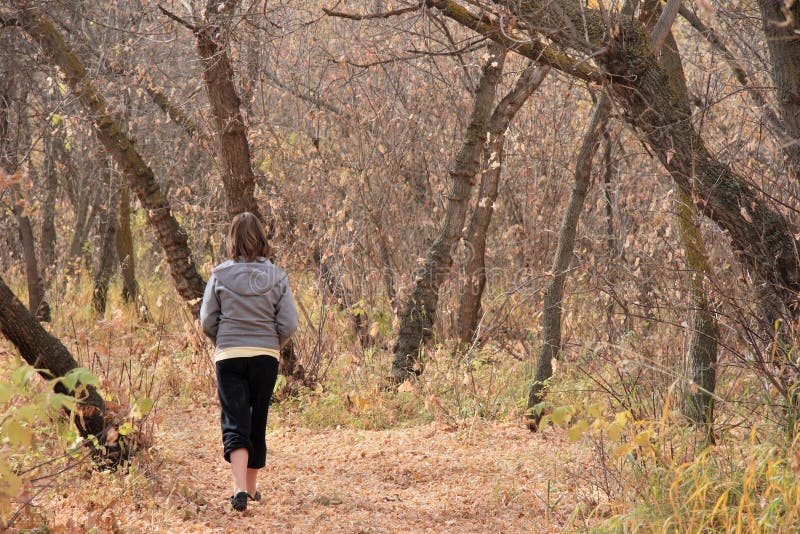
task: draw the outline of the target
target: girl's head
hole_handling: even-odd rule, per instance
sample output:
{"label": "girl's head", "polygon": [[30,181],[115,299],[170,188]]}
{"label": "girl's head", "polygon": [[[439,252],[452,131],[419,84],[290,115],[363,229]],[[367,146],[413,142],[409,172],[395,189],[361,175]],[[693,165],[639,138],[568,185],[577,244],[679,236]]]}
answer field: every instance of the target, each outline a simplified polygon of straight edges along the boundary
{"label": "girl's head", "polygon": [[231,259],[237,262],[240,257],[244,257],[248,261],[254,261],[258,256],[269,257],[271,250],[263,225],[255,215],[249,212],[242,212],[234,217],[230,227],[229,248]]}

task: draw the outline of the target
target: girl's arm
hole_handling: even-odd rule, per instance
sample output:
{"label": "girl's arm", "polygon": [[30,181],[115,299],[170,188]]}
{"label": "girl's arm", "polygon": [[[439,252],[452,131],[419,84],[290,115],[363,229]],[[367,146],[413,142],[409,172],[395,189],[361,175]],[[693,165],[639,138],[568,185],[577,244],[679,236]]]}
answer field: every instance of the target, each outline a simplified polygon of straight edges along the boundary
{"label": "girl's arm", "polygon": [[289,285],[288,278],[284,275],[279,287],[279,299],[275,306],[276,315],[275,318],[277,335],[278,333],[281,349],[286,345],[298,328],[298,314],[295,302]]}
{"label": "girl's arm", "polygon": [[200,312],[200,319],[203,330],[206,336],[215,344],[217,334],[219,319],[221,311],[220,304],[215,288],[216,284],[216,280],[213,274],[212,274],[206,286]]}

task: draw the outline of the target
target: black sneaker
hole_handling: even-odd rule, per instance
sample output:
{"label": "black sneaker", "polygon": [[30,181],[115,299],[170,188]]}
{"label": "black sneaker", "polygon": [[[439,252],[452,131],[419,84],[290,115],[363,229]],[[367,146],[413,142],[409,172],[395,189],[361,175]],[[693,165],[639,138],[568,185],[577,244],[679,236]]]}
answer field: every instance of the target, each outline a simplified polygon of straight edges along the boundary
{"label": "black sneaker", "polygon": [[258,491],[256,491],[254,495],[250,495],[248,494],[249,499],[255,501],[260,501],[262,497],[260,492]]}
{"label": "black sneaker", "polygon": [[247,501],[249,496],[247,492],[243,491],[240,491],[230,498],[232,507],[238,511],[242,511],[246,510],[247,506]]}

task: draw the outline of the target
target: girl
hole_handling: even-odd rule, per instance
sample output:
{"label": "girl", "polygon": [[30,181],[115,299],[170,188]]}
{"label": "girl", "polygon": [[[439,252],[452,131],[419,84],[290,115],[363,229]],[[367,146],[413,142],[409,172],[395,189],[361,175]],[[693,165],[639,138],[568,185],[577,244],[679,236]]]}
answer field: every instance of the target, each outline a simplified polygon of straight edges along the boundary
{"label": "girl", "polygon": [[262,224],[252,213],[245,212],[233,217],[229,235],[230,259],[213,269],[204,294],[200,315],[203,330],[215,345],[215,360],[225,460],[231,464],[234,492],[230,502],[235,510],[246,510],[248,499],[259,500],[256,484],[258,470],[265,466],[266,454],[265,436],[269,405],[277,377],[280,351],[298,328],[298,316],[286,273],[267,259],[270,249]]}

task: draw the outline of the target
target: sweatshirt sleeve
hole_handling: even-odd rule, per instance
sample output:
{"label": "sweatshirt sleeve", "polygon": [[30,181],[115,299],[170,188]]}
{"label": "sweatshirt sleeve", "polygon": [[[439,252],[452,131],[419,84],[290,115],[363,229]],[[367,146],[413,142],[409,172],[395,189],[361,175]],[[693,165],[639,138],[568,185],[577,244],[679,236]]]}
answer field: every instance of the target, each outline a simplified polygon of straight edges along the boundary
{"label": "sweatshirt sleeve", "polygon": [[279,286],[279,297],[275,307],[275,313],[276,329],[279,339],[281,348],[283,348],[298,328],[298,314],[296,306],[289,284],[288,278],[285,275]]}
{"label": "sweatshirt sleeve", "polygon": [[216,289],[216,277],[212,274],[206,286],[200,312],[200,319],[203,330],[206,336],[216,345],[216,339],[221,308]]}

